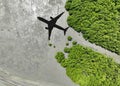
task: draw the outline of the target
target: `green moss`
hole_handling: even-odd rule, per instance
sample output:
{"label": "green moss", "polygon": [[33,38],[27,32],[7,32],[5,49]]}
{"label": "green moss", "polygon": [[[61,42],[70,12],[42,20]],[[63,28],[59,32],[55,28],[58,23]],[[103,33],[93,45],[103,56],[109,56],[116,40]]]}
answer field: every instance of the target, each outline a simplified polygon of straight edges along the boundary
{"label": "green moss", "polygon": [[72,37],[70,36],[69,35],[67,39],[69,40],[67,41],[72,41]]}
{"label": "green moss", "polygon": [[120,18],[120,0],[68,0],[65,7],[69,12],[70,16],[69,16],[67,21],[68,21],[69,26],[70,26],[76,30],[78,32],[82,32],[85,39],[89,40],[91,43],[95,43],[95,44],[107,49],[120,55]]}
{"label": "green moss", "polygon": [[106,56],[92,50],[92,49],[85,47],[84,47],[80,45],[76,45],[72,47],[71,46],[69,54],[67,58],[65,58],[63,53],[59,53],[57,54],[57,58],[55,59],[59,60],[60,63],[66,70],[67,75],[72,79],[70,80],[74,80],[73,81],[81,86],[120,86],[120,65],[116,63],[110,58],[109,58]]}

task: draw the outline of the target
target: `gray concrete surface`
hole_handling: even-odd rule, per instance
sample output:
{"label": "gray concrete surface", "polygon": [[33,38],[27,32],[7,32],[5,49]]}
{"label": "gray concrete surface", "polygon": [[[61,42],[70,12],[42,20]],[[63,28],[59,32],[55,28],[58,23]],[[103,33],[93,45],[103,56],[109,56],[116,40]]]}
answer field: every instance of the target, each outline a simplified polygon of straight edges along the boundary
{"label": "gray concrete surface", "polygon": [[[37,16],[40,16],[50,20],[49,16],[55,16],[64,11],[65,11],[64,7],[66,0],[0,0],[0,69],[0,86],[77,86],[66,76],[66,72],[65,69],[60,66],[56,61],[54,58],[56,52],[58,51],[62,51],[67,41],[66,38],[70,35],[72,36],[74,40],[78,41],[81,45],[85,46],[90,47],[94,50],[110,56],[114,57],[115,61],[119,63],[120,61],[120,56],[110,52],[100,47],[90,43],[83,38],[82,34],[80,34],[75,31],[71,28],[67,31],[67,36],[64,36],[63,32],[56,29],[54,29],[51,37],[51,41],[47,41],[48,35],[47,30],[43,29],[46,25],[43,23],[37,20]],[[67,12],[66,12],[57,23],[58,24],[64,26],[62,27],[67,27],[67,22],[66,22],[68,14]],[[56,48],[50,47],[49,48],[48,44],[51,43],[56,46]]]}
{"label": "gray concrete surface", "polygon": [[[54,49],[49,47],[48,35],[47,30],[44,29],[46,25],[43,23],[37,20],[37,16],[40,16],[50,20],[49,16],[53,16],[53,17],[57,15],[63,11],[65,11],[64,7],[65,3],[65,1],[59,0],[0,0],[0,68],[5,71],[9,72],[9,74],[4,76],[1,74],[1,78],[0,82],[6,82],[8,86],[12,85],[19,86],[24,86],[24,84],[22,84],[23,82],[18,82],[20,81],[15,79],[13,80],[9,77],[16,76],[14,77],[20,78],[24,80],[30,80],[30,82],[41,82],[37,84],[40,86],[58,86],[56,85],[65,86],[74,86],[74,84],[66,75],[65,69],[64,69],[58,64],[54,58],[55,51]],[[62,44],[59,46],[62,46],[64,39],[62,42],[61,40],[66,38],[63,36],[63,32],[59,32],[58,30],[54,30],[52,36],[50,43]],[[64,23],[63,21],[63,28],[64,26],[66,21],[63,16]],[[26,84],[25,86],[30,86],[28,82],[25,82]],[[43,80],[43,85],[41,84],[42,82]],[[50,83],[52,84],[54,85],[50,85]],[[61,22],[61,21],[62,20],[58,21]]]}

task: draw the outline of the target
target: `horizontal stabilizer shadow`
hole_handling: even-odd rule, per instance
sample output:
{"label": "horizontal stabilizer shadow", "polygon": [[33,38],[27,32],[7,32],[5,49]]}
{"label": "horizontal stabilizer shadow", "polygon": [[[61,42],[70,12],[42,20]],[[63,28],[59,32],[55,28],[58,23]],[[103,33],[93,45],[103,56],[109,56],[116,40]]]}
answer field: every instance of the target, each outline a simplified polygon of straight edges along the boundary
{"label": "horizontal stabilizer shadow", "polygon": [[64,35],[66,35],[66,31],[67,31],[69,27],[65,28],[62,27],[56,24],[57,20],[65,13],[63,11],[62,13],[55,17],[56,18],[50,17],[51,20],[49,21],[41,17],[37,17],[37,19],[47,24],[49,26],[44,28],[48,30],[48,40],[50,40],[51,34],[54,27],[58,28],[59,29],[64,31]]}

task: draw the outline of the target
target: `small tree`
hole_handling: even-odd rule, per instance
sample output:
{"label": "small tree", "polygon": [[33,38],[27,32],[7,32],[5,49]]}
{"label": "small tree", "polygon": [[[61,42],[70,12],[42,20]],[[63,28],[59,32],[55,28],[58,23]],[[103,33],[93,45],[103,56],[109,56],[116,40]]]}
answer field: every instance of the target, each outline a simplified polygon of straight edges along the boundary
{"label": "small tree", "polygon": [[55,44],[53,47],[56,48]]}
{"label": "small tree", "polygon": [[75,45],[77,44],[77,41],[73,41],[72,44]]}
{"label": "small tree", "polygon": [[65,59],[64,53],[62,52],[58,52],[55,57],[56,58],[58,63],[59,63],[63,62],[61,61]]}
{"label": "small tree", "polygon": [[67,41],[72,41],[72,37],[70,36],[69,35],[67,39],[69,40]]}
{"label": "small tree", "polygon": [[66,46],[69,46],[69,43],[66,43]]}
{"label": "small tree", "polygon": [[51,43],[48,44],[51,48],[52,44]]}
{"label": "small tree", "polygon": [[70,48],[65,47],[64,50],[65,53],[70,53]]}

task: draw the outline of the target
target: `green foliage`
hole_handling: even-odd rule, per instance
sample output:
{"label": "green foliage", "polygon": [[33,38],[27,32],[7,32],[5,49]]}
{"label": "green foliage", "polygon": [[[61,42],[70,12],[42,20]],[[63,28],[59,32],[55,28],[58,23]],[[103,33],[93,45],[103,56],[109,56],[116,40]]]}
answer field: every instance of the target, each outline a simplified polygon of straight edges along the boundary
{"label": "green foliage", "polygon": [[92,49],[85,47],[84,47],[80,45],[76,45],[70,48],[70,52],[67,58],[64,58],[64,54],[62,53],[58,53],[57,58],[61,56],[62,60],[63,61],[60,61],[62,66],[65,68],[66,68],[66,72],[67,74],[73,81],[81,86],[120,86],[120,65],[116,63],[110,58],[109,58],[106,56],[92,50]]}
{"label": "green foliage", "polygon": [[69,40],[67,41],[72,41],[72,37],[70,36],[69,35],[67,39]]}
{"label": "green foliage", "polygon": [[70,53],[70,48],[65,47],[64,50],[65,53]]}
{"label": "green foliage", "polygon": [[69,43],[66,43],[66,46],[69,46]]}
{"label": "green foliage", "polygon": [[52,44],[51,43],[48,44],[51,48]]}
{"label": "green foliage", "polygon": [[53,47],[56,48],[55,44]]}
{"label": "green foliage", "polygon": [[120,0],[68,0],[65,7],[69,12],[70,16],[68,18],[68,22],[69,26],[73,27],[77,32],[82,32],[85,39],[89,40],[91,43],[95,43],[95,44],[107,49],[120,55]]}
{"label": "green foliage", "polygon": [[72,44],[75,45],[77,44],[77,41],[73,41]]}
{"label": "green foliage", "polygon": [[62,52],[58,52],[55,57],[56,58],[58,63],[61,63],[65,58],[64,53]]}

